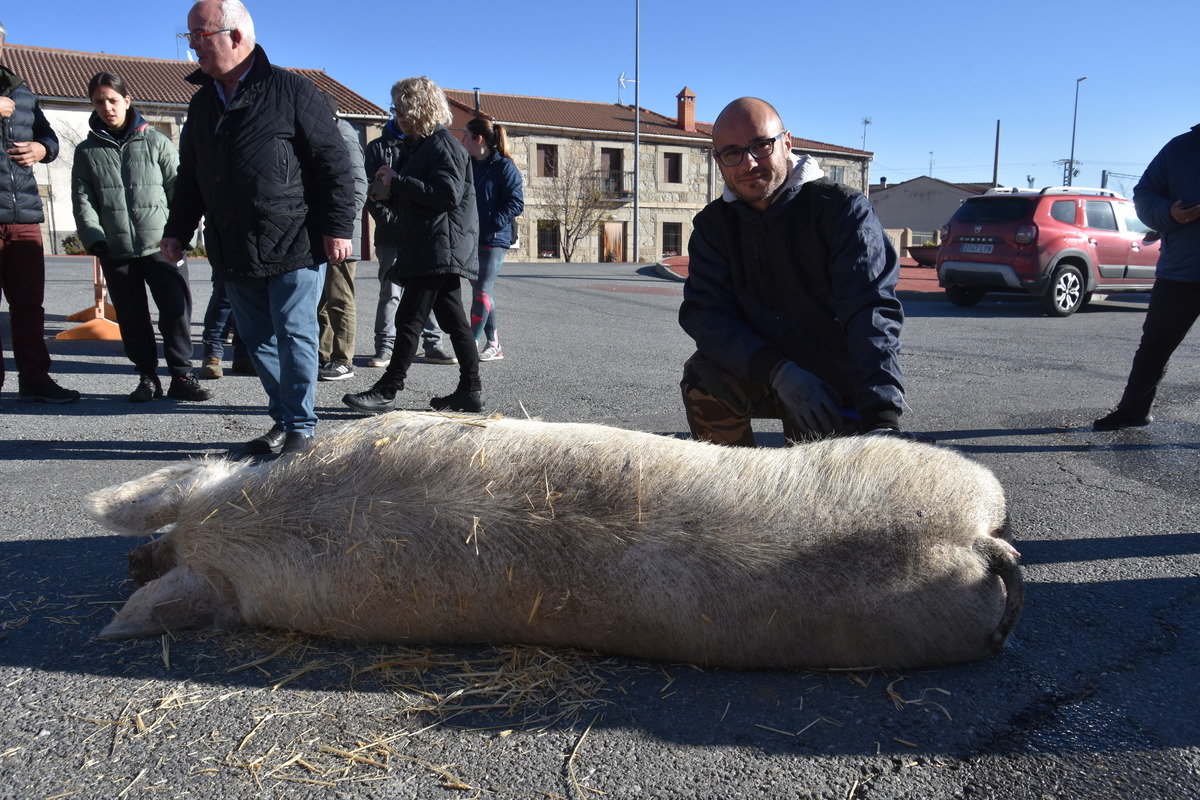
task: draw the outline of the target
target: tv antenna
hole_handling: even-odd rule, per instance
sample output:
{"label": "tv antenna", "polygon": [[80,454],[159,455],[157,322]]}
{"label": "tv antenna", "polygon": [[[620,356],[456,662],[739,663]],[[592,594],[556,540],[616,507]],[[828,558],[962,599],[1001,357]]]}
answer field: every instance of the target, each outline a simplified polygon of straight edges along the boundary
{"label": "tv antenna", "polygon": [[625,77],[626,73],[623,71],[618,78],[618,105],[622,105],[621,91],[626,88],[626,84],[635,84],[639,82],[638,80]]}

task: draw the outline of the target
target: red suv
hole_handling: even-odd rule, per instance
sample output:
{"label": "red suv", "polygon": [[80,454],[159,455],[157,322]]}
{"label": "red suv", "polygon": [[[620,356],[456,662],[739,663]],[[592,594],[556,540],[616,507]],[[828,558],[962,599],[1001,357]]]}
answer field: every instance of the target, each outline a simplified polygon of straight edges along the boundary
{"label": "red suv", "polygon": [[942,230],[942,243],[937,256],[938,279],[952,303],[963,307],[977,304],[987,291],[1024,292],[1039,298],[1047,315],[1069,316],[1090,300],[1093,292],[1144,292],[1152,288],[1159,251],[1157,236],[1138,219],[1131,201],[1109,190],[1074,187],[1050,187],[1040,190],[993,189],[982,195],[967,199]]}

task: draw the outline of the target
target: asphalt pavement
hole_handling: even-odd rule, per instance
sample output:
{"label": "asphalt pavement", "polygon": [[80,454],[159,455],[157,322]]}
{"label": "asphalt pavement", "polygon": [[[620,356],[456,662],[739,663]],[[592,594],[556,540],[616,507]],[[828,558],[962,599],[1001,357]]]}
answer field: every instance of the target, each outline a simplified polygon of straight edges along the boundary
{"label": "asphalt pavement", "polygon": [[[11,357],[0,417],[0,798],[268,797],[439,798],[1014,798],[1200,798],[1200,419],[1200,334],[1193,332],[1173,359],[1150,428],[1100,434],[1088,425],[1118,399],[1144,317],[1146,295],[1101,299],[1066,320],[1043,317],[1029,298],[990,296],[973,309],[956,308],[934,290],[901,291],[907,314],[902,361],[909,382],[904,426],[929,434],[993,469],[1005,487],[1028,588],[1024,613],[1003,654],[963,666],[897,673],[717,670],[537,648],[356,647],[272,632],[191,632],[136,641],[100,641],[95,636],[131,591],[124,555],[139,540],[111,535],[85,515],[83,496],[182,459],[230,453],[271,425],[258,379],[234,375],[209,383],[217,397],[206,403],[128,403],[136,379],[117,342],[53,339],[74,325],[65,316],[92,305],[90,259],[54,258],[47,265],[47,328],[55,378],[85,395],[76,405],[18,403]],[[686,431],[677,380],[692,346],[675,321],[682,287],[646,264],[505,264],[495,290],[505,360],[480,365],[491,412],[569,422],[592,422],[671,435]],[[332,435],[350,416],[339,397],[368,387],[380,370],[366,368],[378,282],[374,263],[359,264],[358,362],[354,379],[318,385],[319,436]],[[456,368],[417,363],[400,403],[415,410],[455,386]],[[207,263],[191,262],[196,337],[209,288]],[[762,446],[783,445],[777,422],[757,428]]]}

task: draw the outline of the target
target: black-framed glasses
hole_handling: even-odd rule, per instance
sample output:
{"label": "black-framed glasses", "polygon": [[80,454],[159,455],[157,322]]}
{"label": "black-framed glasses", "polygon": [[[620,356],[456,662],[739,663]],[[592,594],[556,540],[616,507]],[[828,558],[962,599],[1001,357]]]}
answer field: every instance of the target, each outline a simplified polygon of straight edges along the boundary
{"label": "black-framed glasses", "polygon": [[774,137],[756,141],[745,147],[730,146],[719,151],[713,150],[714,157],[725,167],[735,167],[742,163],[747,152],[757,161],[762,161],[772,155],[777,141],[781,139],[788,131],[784,130]]}
{"label": "black-framed glasses", "polygon": [[221,29],[216,31],[204,32],[197,32],[181,33],[177,34],[179,38],[184,39],[193,45],[201,41],[207,40],[208,38],[218,34],[231,33],[237,29]]}

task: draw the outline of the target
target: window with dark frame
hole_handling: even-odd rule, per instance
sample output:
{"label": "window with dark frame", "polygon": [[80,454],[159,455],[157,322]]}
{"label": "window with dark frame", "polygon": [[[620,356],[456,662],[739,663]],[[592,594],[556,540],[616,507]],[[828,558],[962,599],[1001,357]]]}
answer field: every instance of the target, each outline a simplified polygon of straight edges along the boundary
{"label": "window with dark frame", "polygon": [[559,230],[558,222],[553,220],[537,220],[537,258],[558,258],[560,245]]}
{"label": "window with dark frame", "polygon": [[664,153],[663,163],[664,167],[664,183],[682,183],[682,153]]}
{"label": "window with dark frame", "polygon": [[537,173],[538,177],[549,178],[558,178],[558,149],[557,145],[549,144],[537,144]]}
{"label": "window with dark frame", "polygon": [[683,222],[664,222],[662,230],[662,253],[663,257],[677,256],[681,255],[683,247]]}

